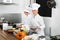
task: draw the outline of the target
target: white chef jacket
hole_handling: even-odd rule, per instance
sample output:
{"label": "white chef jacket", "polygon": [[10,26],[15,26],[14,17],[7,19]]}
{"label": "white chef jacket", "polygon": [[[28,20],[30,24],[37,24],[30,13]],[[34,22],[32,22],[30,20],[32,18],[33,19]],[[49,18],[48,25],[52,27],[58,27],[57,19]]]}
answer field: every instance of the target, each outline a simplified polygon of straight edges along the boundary
{"label": "white chef jacket", "polygon": [[22,15],[22,22],[23,24],[27,24],[30,25],[31,14],[30,13],[27,17],[23,12]]}
{"label": "white chef jacket", "polygon": [[[27,16],[29,17],[24,16],[22,20],[22,22],[27,24],[31,26],[28,27],[39,26],[37,27],[41,28],[41,30],[37,30],[35,31],[39,34],[32,36],[27,36],[23,39],[26,40],[28,39],[26,38],[32,37],[30,38],[34,38],[34,40],[37,40],[38,38],[38,36],[46,36],[44,35],[44,31],[45,25],[43,19],[38,13],[36,16],[32,17],[32,15]],[[45,40],[45,38],[41,39],[39,40]],[[24,13],[24,15],[25,15],[25,14]]]}
{"label": "white chef jacket", "polygon": [[30,30],[30,24],[31,26],[30,22],[31,24],[31,19],[32,15],[30,13],[27,17],[24,13],[20,13],[22,14],[22,24],[25,24],[28,30],[29,28]]}
{"label": "white chef jacket", "polygon": [[45,25],[42,17],[38,14],[34,16],[31,24],[35,25],[33,26],[38,26],[38,27],[42,29],[40,30],[36,30],[39,35],[42,36],[43,35],[44,36],[45,35],[44,32]]}

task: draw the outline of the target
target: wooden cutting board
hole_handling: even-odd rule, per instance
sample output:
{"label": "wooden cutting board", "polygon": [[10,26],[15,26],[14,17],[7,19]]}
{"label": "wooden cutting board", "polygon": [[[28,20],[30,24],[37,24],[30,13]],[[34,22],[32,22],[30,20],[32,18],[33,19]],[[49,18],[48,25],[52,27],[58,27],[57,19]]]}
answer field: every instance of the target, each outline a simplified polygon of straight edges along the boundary
{"label": "wooden cutting board", "polygon": [[17,40],[16,37],[12,34],[5,32],[1,30],[0,31],[0,40]]}

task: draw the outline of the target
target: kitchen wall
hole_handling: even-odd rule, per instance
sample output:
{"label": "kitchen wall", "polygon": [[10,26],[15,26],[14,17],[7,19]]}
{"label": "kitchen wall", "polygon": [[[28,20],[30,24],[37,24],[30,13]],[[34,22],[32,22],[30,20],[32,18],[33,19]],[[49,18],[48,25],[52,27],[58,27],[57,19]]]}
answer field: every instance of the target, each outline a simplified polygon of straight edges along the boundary
{"label": "kitchen wall", "polygon": [[0,14],[5,13],[19,13],[23,11],[24,7],[24,0],[13,0],[13,3],[15,3],[15,5],[1,5],[0,3]]}
{"label": "kitchen wall", "polygon": [[[26,3],[28,4],[29,3],[29,0],[13,0],[13,3],[15,3],[15,5],[2,5],[0,4],[0,14],[2,14],[2,13],[20,13],[23,12],[24,9],[25,9],[25,5]],[[34,0],[31,1],[33,4]],[[0,0],[1,1],[1,0]],[[28,2],[28,3],[27,3]]]}

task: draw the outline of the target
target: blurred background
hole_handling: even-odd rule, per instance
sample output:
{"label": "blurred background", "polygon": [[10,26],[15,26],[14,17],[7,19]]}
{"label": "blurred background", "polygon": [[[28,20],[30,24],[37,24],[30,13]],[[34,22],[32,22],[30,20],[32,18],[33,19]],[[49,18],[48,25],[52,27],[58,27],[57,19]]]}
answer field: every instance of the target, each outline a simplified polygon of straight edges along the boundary
{"label": "blurred background", "polygon": [[[51,27],[51,35],[60,35],[60,0],[54,0],[56,3],[56,8],[50,8],[50,11],[45,13],[44,15],[44,13],[42,14],[41,12],[41,16],[45,17],[44,18],[45,24],[47,27]],[[26,4],[28,5],[33,3],[37,1],[35,0],[13,0],[13,3],[16,3],[12,5],[6,5],[0,4],[0,18],[1,16],[1,15],[6,14],[20,14],[22,12],[24,12],[22,11],[26,8],[23,6],[26,6]],[[49,14],[47,16],[45,14]],[[27,3],[28,3],[29,4],[27,4]],[[43,5],[44,5],[44,4],[43,3]],[[47,9],[47,11],[48,11],[48,10]],[[18,19],[19,19],[19,18],[18,17]]]}

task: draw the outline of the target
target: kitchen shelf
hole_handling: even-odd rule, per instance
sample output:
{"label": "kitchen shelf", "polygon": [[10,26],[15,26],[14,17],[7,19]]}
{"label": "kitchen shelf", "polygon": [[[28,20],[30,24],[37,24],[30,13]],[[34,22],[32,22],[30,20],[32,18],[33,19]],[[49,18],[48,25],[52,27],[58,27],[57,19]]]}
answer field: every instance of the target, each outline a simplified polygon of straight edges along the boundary
{"label": "kitchen shelf", "polygon": [[15,3],[0,3],[0,5],[15,5]]}

